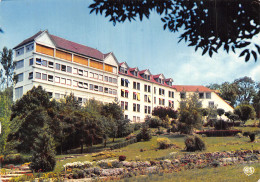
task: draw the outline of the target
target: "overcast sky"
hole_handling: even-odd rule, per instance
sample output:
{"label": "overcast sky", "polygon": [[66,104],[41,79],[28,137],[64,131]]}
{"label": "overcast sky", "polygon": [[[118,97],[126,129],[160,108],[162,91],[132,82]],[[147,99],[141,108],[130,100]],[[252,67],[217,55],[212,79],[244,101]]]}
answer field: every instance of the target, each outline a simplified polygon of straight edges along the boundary
{"label": "overcast sky", "polygon": [[[25,39],[35,34],[40,30],[48,30],[50,34],[56,35],[65,39],[95,48],[104,53],[110,52],[114,53],[119,62],[127,62],[130,67],[138,67],[139,70],[148,69],[154,74],[163,73],[166,78],[170,77],[174,79],[174,84],[197,85],[207,85],[211,83],[221,83],[225,81],[231,82],[235,79],[246,76],[252,77],[256,81],[260,82],[260,61],[256,62],[252,59],[246,63],[234,53],[227,54],[226,52],[220,51],[211,58],[207,55],[201,57],[201,51],[195,52],[194,47],[188,47],[185,42],[177,43],[181,32],[177,33],[172,33],[167,30],[163,31],[163,25],[158,14],[152,14],[149,20],[120,23],[115,26],[103,16],[94,14],[89,14],[90,10],[88,7],[92,0],[2,0],[0,3],[0,25],[4,32],[0,37],[0,50],[5,46],[12,48]],[[254,40],[260,43],[260,35]]]}

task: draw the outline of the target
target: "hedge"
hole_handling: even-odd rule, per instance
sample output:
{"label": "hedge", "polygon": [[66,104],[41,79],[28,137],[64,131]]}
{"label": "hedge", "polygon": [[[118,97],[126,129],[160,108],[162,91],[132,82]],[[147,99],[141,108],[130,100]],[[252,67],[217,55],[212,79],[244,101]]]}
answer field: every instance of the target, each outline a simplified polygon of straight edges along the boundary
{"label": "hedge", "polygon": [[137,138],[133,138],[131,139],[130,139],[126,141],[116,144],[110,147],[112,149],[110,150],[117,149],[128,146],[129,145],[137,142]]}
{"label": "hedge", "polygon": [[242,130],[208,130],[204,131],[199,131],[195,133],[198,134],[204,134],[209,137],[210,136],[233,136],[237,134],[238,133],[242,133]]}

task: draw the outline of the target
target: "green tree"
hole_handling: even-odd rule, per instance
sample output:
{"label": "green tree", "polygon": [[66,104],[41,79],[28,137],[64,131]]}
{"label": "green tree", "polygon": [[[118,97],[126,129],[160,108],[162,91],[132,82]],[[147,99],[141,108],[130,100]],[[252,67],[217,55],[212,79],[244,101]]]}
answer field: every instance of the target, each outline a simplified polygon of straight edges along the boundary
{"label": "green tree", "polygon": [[143,17],[149,18],[152,11],[154,11],[162,17],[163,27],[164,29],[168,28],[172,32],[183,31],[179,41],[185,40],[185,42],[189,42],[188,46],[194,46],[195,50],[202,49],[202,55],[208,52],[210,57],[222,47],[228,54],[231,50],[235,53],[237,49],[242,49],[240,56],[245,56],[245,61],[249,61],[251,54],[257,61],[257,55],[260,54],[260,46],[254,43],[251,39],[260,33],[259,25],[260,24],[259,11],[260,5],[259,1],[253,0],[248,0],[226,1],[221,0],[209,1],[202,0],[194,1],[172,0],[148,1],[143,0],[135,1],[126,1],[95,0],[89,7],[91,9],[90,13],[94,12],[102,14],[110,20],[114,25],[118,22],[122,22],[134,20],[139,17],[142,22]]}
{"label": "green tree", "polygon": [[10,132],[10,118],[11,114],[12,96],[12,87],[10,87],[5,90],[6,91],[0,92],[0,121],[1,125],[0,140],[0,154],[3,154],[9,151],[4,150],[6,149],[7,137]]}
{"label": "green tree", "polygon": [[39,129],[37,137],[35,137],[34,142],[32,149],[32,161],[30,165],[31,169],[32,169],[37,172],[44,172],[53,171],[54,168],[56,164],[55,155],[55,145],[53,137],[50,133],[51,133],[51,131],[46,124],[45,126]]}
{"label": "green tree", "polygon": [[217,112],[220,117],[225,113],[225,110],[221,108],[219,108],[218,107]]}
{"label": "green tree", "polygon": [[201,128],[202,124],[201,105],[201,104],[199,101],[198,95],[196,94],[192,94],[188,99],[184,100],[180,103],[179,114],[179,122],[183,125],[181,128],[185,129],[183,132],[187,134],[191,134],[194,128],[198,129]]}
{"label": "green tree", "polygon": [[240,120],[242,120],[244,123],[245,125],[245,122],[249,119],[254,119],[255,115],[256,114],[254,109],[251,105],[245,104],[241,104],[235,108],[234,113],[235,114],[239,116]]}
{"label": "green tree", "polygon": [[15,65],[13,61],[13,56],[12,49],[7,50],[9,49],[6,47],[4,47],[2,52],[1,53],[1,63],[4,69],[4,77],[2,77],[2,82],[5,82],[7,87],[9,87],[11,82],[13,82],[14,72]]}
{"label": "green tree", "polygon": [[260,118],[260,90],[258,90],[257,94],[254,95],[253,100],[253,104],[252,104],[256,112],[256,117],[259,118]]}
{"label": "green tree", "polygon": [[237,102],[240,103],[245,103],[250,104],[255,94],[256,85],[253,79],[249,77],[245,76],[245,77],[237,79],[234,82],[234,84],[236,84],[238,89],[237,90]]}
{"label": "green tree", "polygon": [[165,120],[167,116],[171,118],[176,119],[177,117],[177,111],[176,111],[173,109],[169,107],[164,107],[158,106],[154,108],[152,114],[154,116],[158,116],[161,120]]}

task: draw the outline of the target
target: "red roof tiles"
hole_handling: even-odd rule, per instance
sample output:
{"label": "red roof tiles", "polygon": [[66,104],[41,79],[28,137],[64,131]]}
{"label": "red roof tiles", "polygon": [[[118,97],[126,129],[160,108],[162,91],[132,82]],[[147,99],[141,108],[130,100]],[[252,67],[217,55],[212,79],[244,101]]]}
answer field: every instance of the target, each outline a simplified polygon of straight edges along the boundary
{"label": "red roof tiles", "polygon": [[173,85],[172,88],[174,88],[179,92],[197,92],[195,91],[202,92],[214,92],[214,91],[204,86],[187,85],[186,85]]}

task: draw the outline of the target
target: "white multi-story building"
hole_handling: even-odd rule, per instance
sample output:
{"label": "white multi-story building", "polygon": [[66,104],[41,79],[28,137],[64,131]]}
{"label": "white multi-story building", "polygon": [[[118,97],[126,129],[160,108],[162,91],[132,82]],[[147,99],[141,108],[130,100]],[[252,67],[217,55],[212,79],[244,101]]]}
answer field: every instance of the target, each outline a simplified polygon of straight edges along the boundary
{"label": "white multi-story building", "polygon": [[72,42],[50,34],[46,31],[41,31],[22,42],[14,48],[16,65],[15,72],[17,76],[17,82],[14,88],[14,100],[18,99],[34,86],[41,85],[49,94],[52,98],[59,99],[73,92],[79,102],[83,103],[92,98],[105,103],[110,103],[118,100],[121,106],[124,111],[125,117],[134,122],[142,122],[147,115],[151,115],[154,107],[159,106],[171,107],[177,109],[181,100],[193,93],[198,93],[200,99],[204,108],[215,106],[222,108],[226,111],[231,111],[234,109],[213,91],[203,86],[188,86],[172,85],[173,78],[165,78],[163,74],[152,75],[149,69],[139,71],[138,67],[130,68],[125,62],[119,63],[112,52],[104,54],[97,50],[83,45]]}

